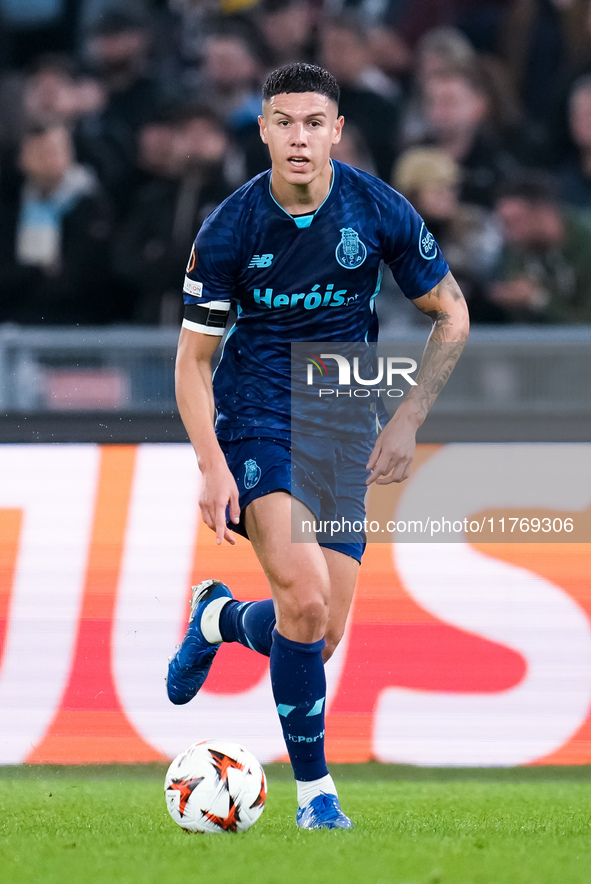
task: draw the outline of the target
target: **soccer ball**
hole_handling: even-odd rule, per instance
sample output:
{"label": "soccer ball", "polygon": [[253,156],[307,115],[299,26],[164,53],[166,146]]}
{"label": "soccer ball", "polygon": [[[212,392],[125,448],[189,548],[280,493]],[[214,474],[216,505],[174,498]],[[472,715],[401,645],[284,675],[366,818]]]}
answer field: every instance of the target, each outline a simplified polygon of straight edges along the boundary
{"label": "soccer ball", "polygon": [[206,740],[194,744],[176,757],[167,771],[164,788],[167,808],[174,821],[185,830],[210,833],[245,831],[255,823],[263,811],[266,797],[267,787],[264,770],[253,754],[238,744],[224,740]]}

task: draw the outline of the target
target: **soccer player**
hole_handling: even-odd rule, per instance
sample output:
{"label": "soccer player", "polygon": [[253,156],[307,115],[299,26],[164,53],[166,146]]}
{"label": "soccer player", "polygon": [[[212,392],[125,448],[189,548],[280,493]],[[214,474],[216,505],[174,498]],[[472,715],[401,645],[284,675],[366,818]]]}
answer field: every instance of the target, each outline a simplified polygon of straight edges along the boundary
{"label": "soccer player", "polygon": [[[353,596],[364,543],[291,543],[290,382],[290,344],[294,341],[372,342],[378,337],[374,303],[384,262],[388,264],[406,297],[433,320],[433,328],[423,356],[416,383],[376,439],[366,441],[363,462],[347,462],[345,472],[362,476],[353,482],[361,508],[367,484],[401,482],[409,475],[415,448],[415,434],[458,359],[469,328],[466,304],[434,239],[410,204],[388,185],[363,172],[330,159],[331,146],[339,141],[344,121],[338,112],[339,88],[331,74],[311,64],[295,63],[271,73],[264,84],[260,135],[269,148],[272,167],[237,190],[209,216],[197,236],[185,278],[185,316],[178,346],[176,381],[178,408],[197,456],[202,479],[199,503],[204,521],[217,534],[217,542],[234,543],[233,529],[249,538],[270,584],[272,600],[248,603],[234,600],[228,586],[211,579],[194,588],[187,636],[168,665],[167,690],[172,703],[185,704],[200,690],[221,642],[233,640],[270,657],[271,686],[298,788],[297,824],[303,828],[351,828],[353,824],[342,810],[324,756],[325,663],[342,637]],[[337,450],[327,453],[323,444],[321,455],[306,462],[314,476],[331,481],[337,503],[352,487],[338,488],[344,465]],[[210,364],[233,304],[238,318],[228,337],[214,379]],[[302,505],[317,516],[317,501],[298,491]]]}

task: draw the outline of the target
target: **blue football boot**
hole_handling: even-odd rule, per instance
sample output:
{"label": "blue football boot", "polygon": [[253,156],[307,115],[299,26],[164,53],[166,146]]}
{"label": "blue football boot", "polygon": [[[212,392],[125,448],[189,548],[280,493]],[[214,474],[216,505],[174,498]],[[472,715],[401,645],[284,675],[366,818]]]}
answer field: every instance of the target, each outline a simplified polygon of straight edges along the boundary
{"label": "blue football boot", "polygon": [[209,643],[203,636],[200,625],[204,610],[211,601],[222,597],[233,598],[231,592],[225,584],[217,580],[209,579],[193,587],[189,622],[184,639],[169,662],[168,673],[166,680],[168,697],[175,705],[186,704],[197,694],[204,682],[220,645]]}
{"label": "blue football boot", "polygon": [[322,793],[314,798],[305,808],[298,808],[296,819],[297,826],[304,829],[333,829],[337,828],[348,829],[353,828],[353,822],[343,813],[336,795]]}

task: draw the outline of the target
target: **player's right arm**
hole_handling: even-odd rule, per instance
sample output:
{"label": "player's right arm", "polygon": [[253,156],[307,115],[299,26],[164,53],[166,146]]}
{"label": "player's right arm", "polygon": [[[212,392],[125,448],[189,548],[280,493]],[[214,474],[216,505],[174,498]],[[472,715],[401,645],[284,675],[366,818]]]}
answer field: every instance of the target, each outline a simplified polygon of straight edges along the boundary
{"label": "player's right arm", "polygon": [[211,361],[221,337],[202,333],[183,327],[180,334],[176,360],[175,375],[176,396],[180,414],[196,454],[202,477],[199,504],[204,521],[216,534],[218,545],[224,540],[234,544],[234,536],[226,524],[226,509],[229,504],[231,521],[237,523],[240,515],[238,490],[214,431],[214,404]]}

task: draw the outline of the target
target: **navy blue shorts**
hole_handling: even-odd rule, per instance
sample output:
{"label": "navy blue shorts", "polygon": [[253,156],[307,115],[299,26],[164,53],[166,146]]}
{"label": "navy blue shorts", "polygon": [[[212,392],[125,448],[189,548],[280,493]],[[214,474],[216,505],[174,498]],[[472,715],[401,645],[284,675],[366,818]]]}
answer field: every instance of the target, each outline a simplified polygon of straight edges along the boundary
{"label": "navy blue shorts", "polygon": [[[352,557],[360,562],[365,548],[365,533],[362,527],[365,515],[366,480],[369,474],[366,465],[374,442],[363,440],[347,441],[308,436],[294,440],[294,445],[287,440],[264,438],[252,438],[228,442],[220,439],[220,445],[238,487],[241,513],[239,524],[227,523],[233,531],[247,537],[244,521],[245,508],[254,500],[273,492],[283,490],[304,503],[314,517],[314,534],[320,546],[336,550]],[[344,529],[336,532],[334,527],[337,523]]]}

